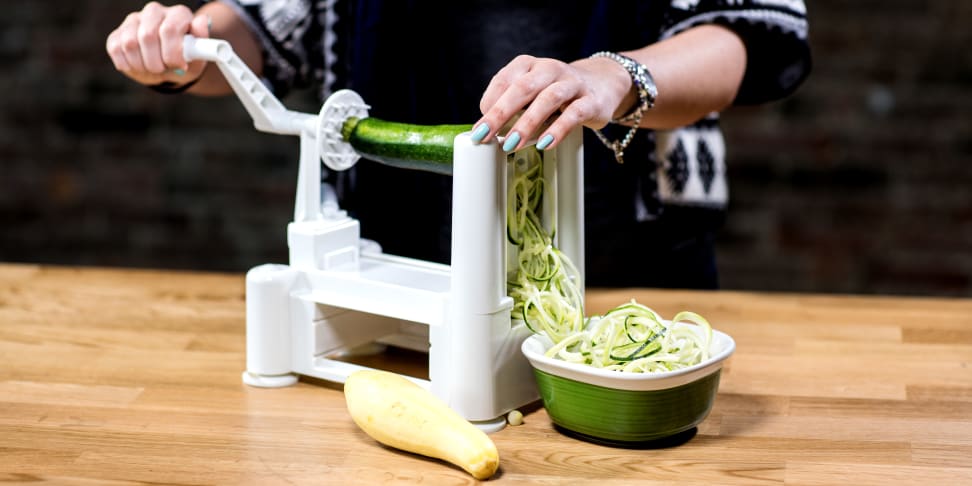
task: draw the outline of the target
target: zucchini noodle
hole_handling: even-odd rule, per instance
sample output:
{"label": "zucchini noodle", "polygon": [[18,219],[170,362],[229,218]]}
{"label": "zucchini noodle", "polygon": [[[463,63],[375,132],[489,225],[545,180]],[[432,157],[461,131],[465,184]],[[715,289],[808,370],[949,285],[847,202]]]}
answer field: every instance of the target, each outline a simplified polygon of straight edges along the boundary
{"label": "zucchini noodle", "polygon": [[583,296],[579,287],[581,281],[580,272],[568,258],[553,245],[553,236],[545,231],[539,216],[542,206],[544,184],[541,155],[533,146],[510,155],[514,165],[514,171],[508,194],[507,234],[509,242],[518,248],[516,266],[508,276],[507,283],[508,294],[514,299],[513,319],[522,319],[532,332],[545,334],[555,342],[559,342],[584,328]]}
{"label": "zucchini noodle", "polygon": [[[665,321],[653,310],[632,300],[607,312],[602,316],[591,316],[585,329],[557,342],[546,352],[546,356],[606,369],[628,372],[660,372],[671,371],[695,365],[708,359],[712,333],[711,325],[701,316],[692,312],[684,311],[676,314],[670,323]],[[694,323],[699,329],[695,329],[685,323]]]}
{"label": "zucchini noodle", "polygon": [[[554,344],[545,355],[567,361],[616,371],[643,373],[671,371],[694,365],[708,359],[712,332],[711,326],[701,315],[686,311],[679,313],[668,323],[655,311],[634,301],[619,306],[602,315],[585,319],[580,273],[573,263],[553,245],[553,229],[548,235],[539,217],[542,207],[544,184],[541,155],[533,146],[509,155],[514,165],[507,203],[507,239],[518,249],[516,266],[508,274],[507,285],[508,293],[514,300],[513,319],[521,319],[534,334],[546,334]],[[684,323],[694,323],[700,329],[696,330]]]}

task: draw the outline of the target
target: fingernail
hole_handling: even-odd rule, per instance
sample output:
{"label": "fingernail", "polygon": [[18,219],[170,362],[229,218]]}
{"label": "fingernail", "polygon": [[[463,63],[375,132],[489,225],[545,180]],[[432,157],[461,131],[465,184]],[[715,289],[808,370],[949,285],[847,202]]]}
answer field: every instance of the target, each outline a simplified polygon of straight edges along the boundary
{"label": "fingernail", "polygon": [[510,151],[514,149],[520,142],[521,138],[520,134],[517,132],[512,132],[506,137],[503,147],[503,151]]}
{"label": "fingernail", "polygon": [[177,68],[173,70],[173,73],[177,76],[181,76],[185,75],[185,71],[183,69]]}
{"label": "fingernail", "polygon": [[553,142],[554,138],[551,134],[547,134],[542,137],[536,145],[537,150],[544,150]]}
{"label": "fingernail", "polygon": [[211,16],[207,15],[207,36],[211,37],[212,31],[212,27],[213,21]]}
{"label": "fingernail", "polygon": [[484,122],[478,125],[471,134],[471,138],[473,142],[477,143],[483,140],[485,136],[489,133],[490,129],[487,123]]}

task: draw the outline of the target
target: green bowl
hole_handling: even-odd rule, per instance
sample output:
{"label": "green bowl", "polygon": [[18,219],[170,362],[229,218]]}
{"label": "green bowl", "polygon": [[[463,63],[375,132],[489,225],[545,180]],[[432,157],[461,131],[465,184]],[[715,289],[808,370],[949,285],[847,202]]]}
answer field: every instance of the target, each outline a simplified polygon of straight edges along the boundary
{"label": "green bowl", "polygon": [[697,365],[675,371],[659,373],[628,373],[597,368],[546,357],[543,353],[553,344],[545,336],[535,335],[524,341],[521,349],[532,365],[542,401],[553,423],[571,434],[591,441],[623,446],[635,446],[672,437],[692,429],[704,420],[711,410],[717,393],[722,365],[734,351],[736,345],[730,336],[713,329],[709,359]]}

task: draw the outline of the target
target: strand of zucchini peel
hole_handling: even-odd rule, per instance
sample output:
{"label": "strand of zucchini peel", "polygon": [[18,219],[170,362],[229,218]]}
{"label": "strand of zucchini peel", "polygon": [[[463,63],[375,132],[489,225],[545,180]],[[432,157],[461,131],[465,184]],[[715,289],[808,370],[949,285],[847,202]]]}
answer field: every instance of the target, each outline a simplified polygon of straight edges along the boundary
{"label": "strand of zucchini peel", "polygon": [[665,321],[657,312],[633,300],[601,315],[585,319],[579,272],[571,260],[553,245],[554,230],[545,231],[539,215],[542,208],[543,195],[542,158],[533,146],[510,155],[515,171],[508,192],[507,237],[518,249],[517,265],[508,275],[508,293],[514,300],[513,319],[522,319],[531,332],[547,335],[554,344],[547,352],[546,356],[600,368],[628,372],[659,372],[675,370],[698,364],[708,358],[712,334],[711,326],[701,315],[687,311],[678,313],[670,322]]}

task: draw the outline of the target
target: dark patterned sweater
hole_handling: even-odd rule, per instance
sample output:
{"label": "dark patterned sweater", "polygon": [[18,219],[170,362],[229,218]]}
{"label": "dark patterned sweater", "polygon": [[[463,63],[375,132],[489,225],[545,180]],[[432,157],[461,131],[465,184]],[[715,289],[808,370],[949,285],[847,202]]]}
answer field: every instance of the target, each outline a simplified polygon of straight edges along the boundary
{"label": "dark patterned sweater", "polygon": [[[809,73],[811,64],[805,6],[803,0],[691,0],[637,1],[610,0],[516,1],[465,0],[458,2],[355,0],[225,0],[243,16],[260,39],[265,59],[264,80],[280,98],[293,89],[317,88],[322,99],[338,88],[354,88],[372,108],[371,116],[410,123],[474,123],[479,117],[478,102],[492,75],[519,53],[571,61],[601,50],[620,51],[642,47],[697,25],[710,23],[726,26],[741,36],[747,50],[747,68],[735,104],[758,104],[780,99],[792,93]],[[712,243],[727,208],[726,149],[719,127],[717,112],[689,126],[667,131],[640,130],[625,154],[626,164],[618,166],[609,150],[585,130],[585,157],[587,277],[590,285],[712,288],[717,284]],[[443,262],[449,259],[451,178],[359,162],[351,171],[325,176],[346,209],[361,221],[363,237],[376,240],[387,253]],[[622,136],[627,128],[610,126],[604,132],[612,139]]]}

